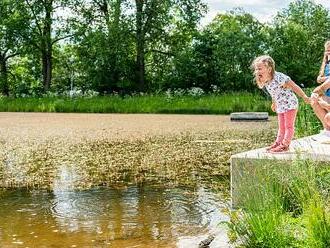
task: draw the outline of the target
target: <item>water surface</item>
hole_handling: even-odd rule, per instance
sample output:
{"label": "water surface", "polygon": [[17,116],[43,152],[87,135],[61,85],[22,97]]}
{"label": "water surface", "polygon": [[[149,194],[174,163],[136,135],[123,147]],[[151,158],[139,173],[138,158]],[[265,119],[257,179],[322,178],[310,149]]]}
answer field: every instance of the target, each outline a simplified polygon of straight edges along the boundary
{"label": "water surface", "polygon": [[145,248],[158,247],[189,247],[193,244],[197,246],[201,237],[205,237],[211,232],[217,232],[221,230],[217,226],[220,221],[227,220],[227,217],[220,211],[226,204],[217,194],[200,186],[194,189],[154,185],[137,185],[119,188],[97,188],[86,190],[73,190],[57,188],[52,191],[34,190],[13,190],[1,192],[0,225],[0,243],[2,247],[121,247],[126,248],[141,247]]}

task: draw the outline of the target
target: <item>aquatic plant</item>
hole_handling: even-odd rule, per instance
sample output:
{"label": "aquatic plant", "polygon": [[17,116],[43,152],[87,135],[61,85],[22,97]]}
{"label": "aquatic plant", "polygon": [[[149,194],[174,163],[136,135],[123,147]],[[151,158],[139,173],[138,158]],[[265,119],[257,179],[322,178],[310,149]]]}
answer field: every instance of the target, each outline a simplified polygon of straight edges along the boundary
{"label": "aquatic plant", "polygon": [[241,130],[226,132],[205,132],[191,133],[187,132],[177,136],[150,136],[137,139],[113,139],[109,137],[102,137],[95,139],[85,139],[71,140],[55,137],[44,140],[29,140],[25,143],[19,140],[4,144],[0,147],[4,152],[0,153],[2,164],[0,170],[3,174],[0,182],[2,187],[31,187],[52,188],[54,182],[64,167],[76,174],[79,179],[74,181],[73,187],[84,188],[101,185],[126,184],[134,184],[148,182],[160,182],[190,186],[194,187],[198,182],[203,182],[214,188],[225,189],[228,193],[229,185],[229,158],[233,154],[268,144],[273,134],[273,130],[257,130],[247,133]]}

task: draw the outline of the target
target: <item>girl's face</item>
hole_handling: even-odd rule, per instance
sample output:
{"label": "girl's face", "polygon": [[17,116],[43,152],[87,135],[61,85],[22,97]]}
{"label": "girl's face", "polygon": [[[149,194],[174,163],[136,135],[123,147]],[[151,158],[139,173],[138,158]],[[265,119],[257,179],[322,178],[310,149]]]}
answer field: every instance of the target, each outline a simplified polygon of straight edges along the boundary
{"label": "girl's face", "polygon": [[271,68],[266,65],[265,63],[260,62],[255,65],[255,74],[259,81],[263,83],[264,83],[271,79]]}

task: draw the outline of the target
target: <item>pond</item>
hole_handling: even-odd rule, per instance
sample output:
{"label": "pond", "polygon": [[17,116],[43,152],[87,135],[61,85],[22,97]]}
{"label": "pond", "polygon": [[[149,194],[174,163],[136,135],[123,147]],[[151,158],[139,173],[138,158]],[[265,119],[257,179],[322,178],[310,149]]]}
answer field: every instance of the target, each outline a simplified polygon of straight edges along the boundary
{"label": "pond", "polygon": [[221,211],[227,203],[216,194],[202,186],[193,189],[178,187],[171,187],[163,185],[133,185],[125,187],[117,188],[102,187],[85,190],[71,190],[56,188],[52,191],[42,190],[8,190],[3,192],[1,197],[0,220],[0,242],[3,247],[139,247],[147,248],[152,247],[197,247],[199,242],[204,239],[211,233],[220,237],[213,242],[219,242],[217,247],[221,247],[226,240],[225,231],[217,225],[222,221],[227,221],[227,216]]}
{"label": "pond", "polygon": [[[229,219],[225,212],[228,206],[229,180],[229,159],[232,154],[266,145],[273,136],[272,130],[266,124],[254,124],[248,129],[241,123],[224,122],[224,118],[219,116],[194,118],[189,116],[162,116],[152,117],[153,127],[157,128],[157,136],[144,136],[138,130],[150,130],[150,117],[141,117],[141,124],[136,127],[136,115],[127,117],[118,123],[114,121],[123,117],[103,115],[74,116],[42,115],[33,114],[29,119],[18,114],[14,122],[11,114],[7,124],[0,125],[3,137],[0,143],[0,238],[0,247],[115,247],[122,248],[139,247],[143,248],[166,247],[188,248],[198,247],[199,242],[206,239],[210,234],[216,236],[209,248],[228,247],[225,227],[218,224]],[[173,127],[181,127],[178,132],[172,133]],[[196,127],[192,130],[186,131],[186,125]],[[221,126],[227,126],[226,130],[221,130]],[[189,123],[185,118],[192,119]],[[120,133],[126,133],[125,138]],[[137,138],[133,133],[139,134]]]}

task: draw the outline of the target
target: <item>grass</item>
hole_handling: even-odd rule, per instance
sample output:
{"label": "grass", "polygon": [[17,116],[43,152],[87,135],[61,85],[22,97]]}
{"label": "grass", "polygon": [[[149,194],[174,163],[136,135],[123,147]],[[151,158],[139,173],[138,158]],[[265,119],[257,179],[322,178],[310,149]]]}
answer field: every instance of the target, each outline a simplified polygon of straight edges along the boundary
{"label": "grass", "polygon": [[[231,237],[236,246],[241,247],[251,247],[255,248],[262,247],[267,248],[274,247],[330,247],[330,229],[329,192],[330,172],[329,167],[318,165],[309,161],[294,161],[290,165],[272,161],[272,164],[261,164],[258,168],[251,180],[247,179],[240,189],[243,196],[244,208],[231,213],[231,220],[229,224]],[[255,189],[257,184],[258,190]]]}
{"label": "grass", "polygon": [[[180,96],[152,95],[118,96],[100,96],[87,98],[85,97],[77,97],[73,98],[65,97],[22,98],[0,98],[0,112],[35,112],[92,113],[147,113],[170,114],[229,114],[233,112],[268,112],[271,116],[276,114],[270,110],[270,100],[258,94],[253,94],[245,92],[229,93],[219,95],[213,94],[198,96],[199,97],[186,95]],[[298,137],[308,136],[316,133],[323,128],[310,106],[305,104],[301,100],[296,123],[296,129]]]}
{"label": "grass", "polygon": [[197,97],[191,96],[171,96],[159,95],[127,96],[123,97],[117,96],[102,96],[87,98],[58,98],[53,97],[35,98],[0,98],[0,111],[5,112],[70,112],[93,113],[160,113],[183,114],[228,114],[239,111],[270,111],[269,101],[261,96],[248,93],[230,93],[221,95],[205,95]]}
{"label": "grass", "polygon": [[[233,112],[249,112],[253,111],[260,112],[267,112],[271,115],[275,115],[270,108],[270,101],[260,95],[243,92],[238,93],[228,93],[221,95],[211,94],[196,97],[187,95],[181,96],[152,95],[120,96],[102,96],[86,98],[80,97],[76,98],[60,97],[26,98],[0,98],[0,112],[57,112],[70,113],[74,112],[83,113],[147,113],[170,114],[229,114]],[[301,137],[311,135],[316,133],[323,128],[310,106],[301,102],[297,117],[296,126],[297,137]]]}
{"label": "grass", "polygon": [[310,105],[305,105],[307,104],[302,103],[299,108],[299,109],[296,121],[296,129],[298,136],[298,137],[302,137],[312,135],[317,133],[321,130],[323,129],[321,122],[318,120],[313,110]]}

